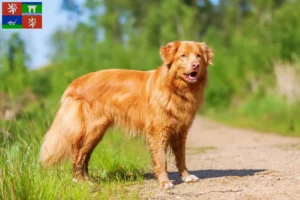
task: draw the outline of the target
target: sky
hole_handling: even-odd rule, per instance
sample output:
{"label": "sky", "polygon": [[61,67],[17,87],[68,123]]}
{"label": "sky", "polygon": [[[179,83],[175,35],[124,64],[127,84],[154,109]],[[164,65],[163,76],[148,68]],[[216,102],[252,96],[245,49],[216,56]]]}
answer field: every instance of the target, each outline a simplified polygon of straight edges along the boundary
{"label": "sky", "polygon": [[[49,64],[50,42],[51,36],[57,28],[66,26],[68,17],[66,12],[61,10],[61,0],[23,0],[23,2],[43,2],[43,29],[38,29],[30,30],[26,29],[16,30],[0,29],[0,36],[4,35],[5,38],[7,38],[13,33],[18,32],[25,41],[26,43],[26,50],[31,58],[31,60],[29,64],[29,68],[37,68],[42,67]],[[2,2],[22,2],[22,0],[1,0],[0,9],[2,13]],[[83,4],[84,0],[77,0],[80,6]],[[211,0],[214,4],[218,4],[219,0]],[[2,16],[0,19],[0,24],[2,24]]]}

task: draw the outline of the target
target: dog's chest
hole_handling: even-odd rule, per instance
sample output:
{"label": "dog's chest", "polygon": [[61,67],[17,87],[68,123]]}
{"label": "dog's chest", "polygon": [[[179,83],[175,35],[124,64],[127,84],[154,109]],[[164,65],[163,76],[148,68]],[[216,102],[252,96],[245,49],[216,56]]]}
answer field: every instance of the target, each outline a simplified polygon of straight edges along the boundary
{"label": "dog's chest", "polygon": [[158,91],[159,95],[155,96],[156,98],[152,100],[153,104],[150,104],[154,119],[173,131],[177,132],[184,129],[188,129],[192,122],[197,110],[199,106],[199,100],[192,95],[179,95],[175,93],[172,94],[164,92]]}
{"label": "dog's chest", "polygon": [[195,115],[195,112],[190,110],[186,110],[186,112],[182,112],[176,113],[177,114],[171,116],[168,121],[169,126],[173,128],[177,133],[179,131],[183,128],[189,128],[189,127],[192,122]]}
{"label": "dog's chest", "polygon": [[172,130],[173,129],[177,132],[179,132],[181,128],[183,125],[183,123],[178,120],[174,118],[171,118],[169,122],[170,126],[171,128],[172,126]]}
{"label": "dog's chest", "polygon": [[175,132],[179,132],[183,128],[189,128],[190,124],[191,124],[193,119],[195,115],[196,110],[196,106],[193,106],[186,102],[180,102],[182,103],[177,103],[176,106],[172,107],[173,109],[168,110],[168,115],[169,113],[168,119],[167,119],[169,127],[172,128]]}

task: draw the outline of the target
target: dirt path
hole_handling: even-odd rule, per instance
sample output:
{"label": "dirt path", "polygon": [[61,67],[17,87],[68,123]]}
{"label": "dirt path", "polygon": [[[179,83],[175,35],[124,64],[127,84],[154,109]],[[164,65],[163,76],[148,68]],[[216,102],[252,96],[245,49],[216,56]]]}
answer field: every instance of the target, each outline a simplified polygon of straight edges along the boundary
{"label": "dirt path", "polygon": [[200,178],[200,182],[187,184],[180,182],[176,173],[176,169],[169,164],[170,178],[176,182],[175,188],[168,191],[162,190],[157,188],[157,182],[152,179],[145,181],[145,185],[139,189],[141,195],[146,198],[150,196],[150,199],[222,199],[230,200],[230,199],[253,200],[259,199],[263,200],[274,199],[278,200],[291,199],[300,200],[300,139],[286,137],[270,134],[263,134],[247,130],[227,127],[204,118],[196,118],[188,136],[187,147],[187,165],[189,170]]}

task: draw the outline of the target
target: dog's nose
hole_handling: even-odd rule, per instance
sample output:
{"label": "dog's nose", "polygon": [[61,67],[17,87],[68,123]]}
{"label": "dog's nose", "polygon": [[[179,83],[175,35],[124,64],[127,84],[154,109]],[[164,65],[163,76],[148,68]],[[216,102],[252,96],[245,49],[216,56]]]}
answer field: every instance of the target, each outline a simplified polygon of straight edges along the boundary
{"label": "dog's nose", "polygon": [[192,65],[192,69],[196,69],[199,68],[199,63],[198,62],[194,62]]}

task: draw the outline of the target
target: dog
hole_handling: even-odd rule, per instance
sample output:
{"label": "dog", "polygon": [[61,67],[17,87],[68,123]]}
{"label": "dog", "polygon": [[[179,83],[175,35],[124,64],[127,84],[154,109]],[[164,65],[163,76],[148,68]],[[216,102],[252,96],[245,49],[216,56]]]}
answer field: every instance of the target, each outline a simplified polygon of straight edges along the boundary
{"label": "dog", "polygon": [[164,63],[155,70],[146,71],[111,69],[89,73],[74,80],[67,88],[62,97],[60,107],[49,130],[46,134],[40,151],[40,160],[44,168],[51,166],[64,159],[73,156],[73,174],[76,180],[89,180],[88,165],[92,152],[103,137],[107,129],[112,126],[119,126],[123,130],[135,135],[142,134],[149,146],[156,176],[161,188],[170,188],[175,185],[168,179],[166,160],[166,152],[169,146],[172,150],[180,176],[186,182],[192,182],[200,180],[194,175],[190,175],[187,169],[185,159],[185,147],[187,135],[197,111],[202,104],[208,77],[208,66],[212,64],[213,51],[204,43],[189,41],[174,41],[160,48],[160,55]]}

